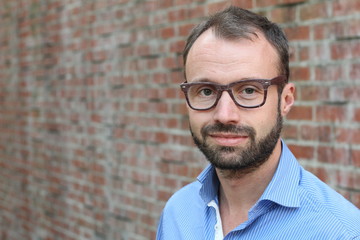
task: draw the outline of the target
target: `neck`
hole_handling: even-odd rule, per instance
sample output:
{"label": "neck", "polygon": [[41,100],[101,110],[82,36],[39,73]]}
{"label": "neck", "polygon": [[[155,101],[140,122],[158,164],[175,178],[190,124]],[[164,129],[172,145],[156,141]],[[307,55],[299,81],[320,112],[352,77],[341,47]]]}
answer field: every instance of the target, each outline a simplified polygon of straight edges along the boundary
{"label": "neck", "polygon": [[[220,183],[219,194],[220,212],[223,223],[223,229],[226,234],[241,223],[247,220],[248,210],[256,203],[263,193],[270,182],[277,168],[281,152],[281,142],[279,140],[272,154],[267,161],[255,170],[248,172],[240,172],[237,174],[227,172],[227,171],[216,169]],[[229,177],[231,173],[231,177]]]}

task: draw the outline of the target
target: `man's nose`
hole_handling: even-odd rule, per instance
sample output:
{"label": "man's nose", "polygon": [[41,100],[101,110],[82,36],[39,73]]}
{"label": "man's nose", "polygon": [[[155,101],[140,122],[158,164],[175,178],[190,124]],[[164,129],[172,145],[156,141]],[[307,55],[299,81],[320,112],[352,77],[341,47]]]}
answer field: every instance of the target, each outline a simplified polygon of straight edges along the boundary
{"label": "man's nose", "polygon": [[223,123],[224,124],[235,124],[239,122],[239,108],[236,104],[231,97],[228,92],[224,91],[221,96],[217,104],[214,109],[214,121]]}

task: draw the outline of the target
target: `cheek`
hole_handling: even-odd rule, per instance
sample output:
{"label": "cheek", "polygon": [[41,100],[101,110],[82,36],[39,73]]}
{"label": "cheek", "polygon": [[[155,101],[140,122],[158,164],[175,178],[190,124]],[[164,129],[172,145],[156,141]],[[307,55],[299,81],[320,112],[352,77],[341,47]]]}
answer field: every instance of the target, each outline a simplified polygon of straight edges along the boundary
{"label": "cheek", "polygon": [[277,121],[278,113],[278,98],[276,95],[275,97],[271,96],[273,97],[267,99],[267,101],[265,105],[258,109],[258,116],[253,119],[258,119],[256,124],[254,121],[253,127],[254,126],[256,126],[257,135],[258,138],[262,138],[268,134],[273,128],[275,125]]}
{"label": "cheek", "polygon": [[258,138],[262,138],[264,137],[271,131],[274,126],[276,122],[277,118],[276,112],[273,112],[265,115],[261,118],[261,122],[256,126],[258,126],[257,133],[258,134]]}
{"label": "cheek", "polygon": [[208,119],[204,114],[197,112],[196,112],[193,110],[189,110],[189,123],[192,131],[196,136],[201,138],[201,136],[200,132],[202,128],[203,127],[207,124],[209,120]]}

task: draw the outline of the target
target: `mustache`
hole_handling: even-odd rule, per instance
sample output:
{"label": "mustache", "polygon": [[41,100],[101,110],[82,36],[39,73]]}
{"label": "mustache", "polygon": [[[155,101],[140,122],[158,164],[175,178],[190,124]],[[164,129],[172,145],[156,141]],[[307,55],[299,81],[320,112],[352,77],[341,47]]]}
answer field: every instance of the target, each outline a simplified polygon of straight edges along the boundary
{"label": "mustache", "polygon": [[218,123],[214,123],[216,124],[208,125],[206,126],[201,129],[201,133],[204,139],[205,139],[206,136],[213,133],[226,133],[241,134],[245,134],[251,137],[251,138],[255,138],[255,136],[256,132],[254,128],[248,126],[238,125],[228,124]]}

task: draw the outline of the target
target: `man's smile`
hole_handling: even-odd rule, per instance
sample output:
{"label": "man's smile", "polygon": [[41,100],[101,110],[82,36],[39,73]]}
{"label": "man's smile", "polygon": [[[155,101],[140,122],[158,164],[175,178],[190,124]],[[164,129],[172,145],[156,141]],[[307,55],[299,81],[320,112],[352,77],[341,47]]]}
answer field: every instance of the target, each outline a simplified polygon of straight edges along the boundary
{"label": "man's smile", "polygon": [[217,145],[233,147],[231,146],[237,146],[243,144],[247,141],[249,137],[247,135],[243,135],[231,133],[212,133],[214,134],[209,134],[209,136]]}

